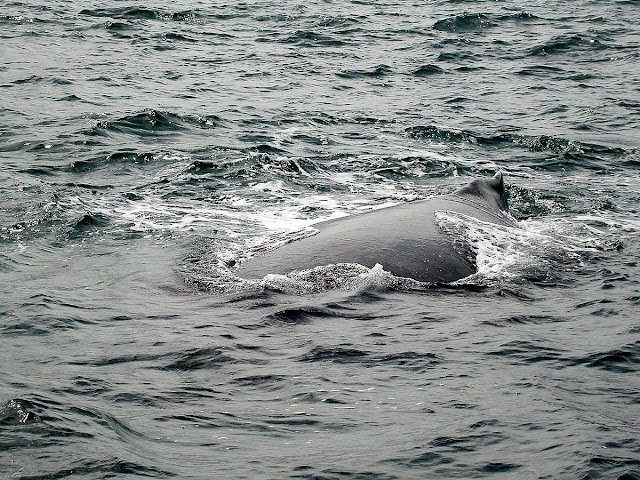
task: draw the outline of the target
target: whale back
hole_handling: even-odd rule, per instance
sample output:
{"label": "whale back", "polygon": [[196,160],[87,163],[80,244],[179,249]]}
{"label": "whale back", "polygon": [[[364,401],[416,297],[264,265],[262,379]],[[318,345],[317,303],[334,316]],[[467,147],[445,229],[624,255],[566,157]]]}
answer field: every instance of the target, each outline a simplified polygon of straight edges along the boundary
{"label": "whale back", "polygon": [[243,278],[260,279],[271,273],[285,274],[294,271],[308,270],[319,266],[341,264],[357,264],[372,268],[378,263],[387,271],[397,276],[433,283],[448,283],[476,273],[475,259],[455,246],[451,235],[445,231],[437,217],[438,212],[459,214],[496,225],[512,225],[514,220],[506,213],[507,205],[502,174],[498,173],[494,177],[475,180],[452,194],[376,210],[358,215],[330,220],[316,224],[318,232],[314,235],[290,242],[280,247],[249,259],[235,268],[235,274]]}
{"label": "whale back", "polygon": [[491,178],[486,178],[476,179],[454,193],[462,197],[479,197],[483,199],[490,205],[494,205],[503,211],[508,211],[508,204],[504,186],[504,182],[502,172],[498,172]]}

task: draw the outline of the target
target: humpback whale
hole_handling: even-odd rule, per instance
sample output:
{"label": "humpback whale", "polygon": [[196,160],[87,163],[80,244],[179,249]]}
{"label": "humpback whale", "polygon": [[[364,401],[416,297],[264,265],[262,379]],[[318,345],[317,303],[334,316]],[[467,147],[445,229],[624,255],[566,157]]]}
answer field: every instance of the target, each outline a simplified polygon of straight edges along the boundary
{"label": "humpback whale", "polygon": [[476,179],[454,193],[433,198],[380,209],[358,215],[340,218],[319,223],[313,226],[320,230],[314,235],[289,242],[278,248],[248,259],[239,265],[233,274],[246,279],[260,279],[269,274],[285,274],[325,265],[355,263],[371,268],[378,264],[382,265],[383,269],[397,276],[432,283],[449,283],[476,273],[475,259],[454,245],[454,239],[438,226],[435,212],[453,212],[497,225],[514,226],[515,220],[509,215],[502,173],[498,172],[492,177]]}

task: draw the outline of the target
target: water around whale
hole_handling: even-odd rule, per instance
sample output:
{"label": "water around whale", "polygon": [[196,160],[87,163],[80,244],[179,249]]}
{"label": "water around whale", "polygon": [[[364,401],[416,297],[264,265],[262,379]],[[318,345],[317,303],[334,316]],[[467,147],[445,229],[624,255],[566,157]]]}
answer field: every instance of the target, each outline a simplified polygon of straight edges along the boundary
{"label": "water around whale", "polygon": [[[640,479],[640,427],[637,414],[640,371],[640,236],[639,203],[640,55],[638,2],[626,0],[525,1],[391,0],[201,2],[6,0],[0,13],[0,479],[385,479],[441,478]],[[475,179],[487,177],[504,170],[510,213],[517,225],[502,225],[450,210],[435,211],[437,229],[473,252],[475,274],[450,284],[430,285],[394,275],[380,266],[341,265],[245,281],[233,275],[238,262],[278,246],[291,247],[327,222],[344,216],[347,225],[387,207],[402,209],[451,195]],[[369,252],[386,246],[372,237]]]}

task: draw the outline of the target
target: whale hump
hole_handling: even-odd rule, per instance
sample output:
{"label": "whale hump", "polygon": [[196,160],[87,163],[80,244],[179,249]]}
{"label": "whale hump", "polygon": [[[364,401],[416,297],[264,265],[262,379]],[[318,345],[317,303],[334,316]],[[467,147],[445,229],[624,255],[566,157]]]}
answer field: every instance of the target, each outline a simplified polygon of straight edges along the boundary
{"label": "whale hump", "polygon": [[264,279],[267,274],[287,274],[291,272],[310,270],[320,266],[354,264],[373,269],[378,264],[395,276],[430,283],[449,283],[464,278],[477,272],[474,255],[465,245],[465,240],[451,235],[439,220],[438,212],[451,213],[497,225],[514,226],[511,216],[502,213],[507,208],[502,173],[498,172],[495,176],[475,180],[453,194],[441,196],[388,208],[377,209],[362,214],[330,220],[314,225],[317,231],[314,235],[292,241],[241,263],[234,273],[237,277],[249,279]]}
{"label": "whale hump", "polygon": [[502,210],[507,211],[508,207],[502,172],[498,171],[493,177],[474,180],[456,192],[457,195],[464,196],[470,196],[481,197],[488,201],[493,202]]}

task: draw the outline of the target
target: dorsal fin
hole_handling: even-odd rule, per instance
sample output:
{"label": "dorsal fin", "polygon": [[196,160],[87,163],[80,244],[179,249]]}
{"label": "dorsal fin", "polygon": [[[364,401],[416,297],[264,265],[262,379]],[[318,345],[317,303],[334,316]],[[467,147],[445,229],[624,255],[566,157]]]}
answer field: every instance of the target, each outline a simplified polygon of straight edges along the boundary
{"label": "dorsal fin", "polygon": [[491,179],[486,182],[497,192],[502,196],[504,192],[504,183],[502,171],[498,171]]}
{"label": "dorsal fin", "polygon": [[456,192],[459,195],[480,196],[486,199],[486,200],[494,200],[499,208],[506,211],[508,207],[506,195],[504,188],[504,183],[502,171],[498,171],[493,177],[474,180],[467,185]]}

